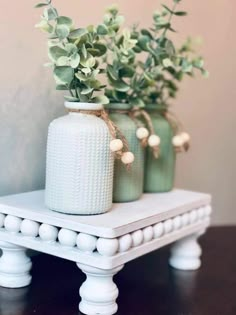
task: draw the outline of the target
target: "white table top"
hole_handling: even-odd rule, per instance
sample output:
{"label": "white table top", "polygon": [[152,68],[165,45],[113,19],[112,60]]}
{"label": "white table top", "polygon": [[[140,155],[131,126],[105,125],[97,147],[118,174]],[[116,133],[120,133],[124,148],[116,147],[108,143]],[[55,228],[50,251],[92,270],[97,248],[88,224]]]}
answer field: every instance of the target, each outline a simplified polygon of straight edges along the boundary
{"label": "white table top", "polygon": [[114,238],[122,235],[167,219],[174,216],[184,213],[211,203],[211,195],[188,191],[180,190],[174,190],[168,193],[154,194],[144,194],[140,200],[131,203],[115,204],[110,212],[101,215],[91,216],[82,216],[68,215],[54,212],[46,208],[44,204],[44,190],[8,196],[0,198],[0,212],[48,224],[76,231],[107,238]]}

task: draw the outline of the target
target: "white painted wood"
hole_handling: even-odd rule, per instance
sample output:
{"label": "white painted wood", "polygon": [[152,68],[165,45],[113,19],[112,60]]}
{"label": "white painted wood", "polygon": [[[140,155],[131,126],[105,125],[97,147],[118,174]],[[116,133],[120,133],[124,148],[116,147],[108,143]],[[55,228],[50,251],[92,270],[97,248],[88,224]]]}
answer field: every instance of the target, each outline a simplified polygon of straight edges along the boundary
{"label": "white painted wood", "polygon": [[[107,238],[115,238],[157,223],[170,218],[202,207],[207,206],[211,203],[211,198],[209,195],[181,190],[175,190],[169,193],[155,194],[144,194],[140,200],[130,203],[114,204],[111,212],[96,216],[83,216],[67,215],[50,211],[44,206],[44,191],[38,191],[10,196],[0,198],[0,212],[14,216],[24,218],[42,223],[92,235]],[[186,218],[181,221],[187,222]]]}
{"label": "white painted wood", "polygon": [[120,266],[113,269],[107,270],[91,267],[87,265],[81,264],[77,264],[80,269],[86,274],[86,281],[82,285],[80,289],[80,295],[82,300],[79,306],[80,311],[85,314],[90,315],[94,315],[98,314],[103,315],[111,315],[116,313],[118,308],[116,301],[119,293],[118,289],[116,285],[113,281],[113,276],[121,270],[124,266]]}
{"label": "white painted wood", "polygon": [[9,243],[1,241],[0,244],[0,248],[2,251],[2,255],[0,259],[0,286],[10,288],[19,288],[24,287],[29,285],[31,281],[31,277],[29,273],[32,266],[30,258],[26,254],[26,249]]}
{"label": "white painted wood", "polygon": [[[196,223],[192,225],[154,239],[151,241],[140,246],[129,248],[127,245],[127,251],[123,252],[118,252],[114,257],[100,255],[98,252],[84,252],[75,247],[75,248],[64,246],[57,242],[45,242],[38,238],[27,237],[20,234],[14,234],[6,232],[0,229],[0,239],[20,246],[24,246],[30,249],[36,250],[36,251],[63,258],[68,260],[85,264],[103,269],[111,269],[128,262],[164,246],[172,243],[186,236],[200,232],[208,227],[209,223],[209,219],[206,219],[202,222]],[[131,237],[128,233],[127,239]]]}
{"label": "white painted wood", "polygon": [[201,248],[197,241],[198,236],[197,234],[193,234],[176,242],[172,247],[171,252],[171,257],[169,261],[169,263],[173,268],[181,270],[196,270],[200,268],[201,264],[200,255],[201,257],[202,252]]}
{"label": "white painted wood", "polygon": [[8,287],[20,287],[28,285],[31,280],[29,273],[31,266],[30,260],[25,253],[25,248],[49,254],[76,262],[78,266],[86,274],[87,278],[80,291],[82,300],[79,307],[81,312],[88,315],[111,315],[116,313],[117,309],[116,299],[118,295],[118,290],[113,280],[113,276],[128,262],[164,246],[176,242],[172,249],[172,253],[169,264],[175,268],[186,270],[193,270],[199,268],[201,250],[196,240],[206,230],[210,223],[211,207],[211,197],[207,195],[179,190],[164,194],[147,194],[139,201],[126,204],[116,204],[111,212],[97,216],[82,216],[66,215],[48,210],[44,205],[44,192],[40,191],[0,198],[0,247],[3,252],[0,262],[0,285]]}

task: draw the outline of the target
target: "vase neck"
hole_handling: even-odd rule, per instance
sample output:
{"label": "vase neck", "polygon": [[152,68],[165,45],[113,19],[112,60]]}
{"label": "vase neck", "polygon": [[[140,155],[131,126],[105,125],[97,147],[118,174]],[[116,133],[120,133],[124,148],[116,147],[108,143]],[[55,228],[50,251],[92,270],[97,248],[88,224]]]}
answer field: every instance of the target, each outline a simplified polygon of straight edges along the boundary
{"label": "vase neck", "polygon": [[74,113],[79,113],[83,111],[91,111],[91,115],[92,113],[92,111],[102,111],[104,109],[102,104],[91,103],[73,102],[65,102],[65,108],[68,109],[69,112]]}

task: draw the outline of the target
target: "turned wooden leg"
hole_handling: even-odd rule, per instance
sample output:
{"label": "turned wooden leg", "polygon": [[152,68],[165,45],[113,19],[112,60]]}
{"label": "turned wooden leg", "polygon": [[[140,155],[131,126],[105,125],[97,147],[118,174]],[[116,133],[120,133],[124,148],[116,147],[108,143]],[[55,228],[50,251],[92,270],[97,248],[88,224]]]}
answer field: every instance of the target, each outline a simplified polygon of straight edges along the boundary
{"label": "turned wooden leg", "polygon": [[199,235],[195,234],[178,241],[172,246],[171,251],[171,256],[169,262],[170,266],[176,269],[183,270],[196,270],[200,268],[201,264],[200,256],[201,256],[202,251],[200,246],[197,241],[197,239]]}
{"label": "turned wooden leg", "polygon": [[0,242],[0,248],[2,251],[2,255],[0,258],[0,286],[8,288],[19,288],[24,287],[29,285],[31,281],[31,277],[30,272],[32,265],[30,258],[26,254],[26,249],[22,247],[5,242]]}
{"label": "turned wooden leg", "polygon": [[111,315],[116,313],[118,308],[116,301],[119,293],[118,289],[116,285],[113,281],[113,276],[121,270],[124,267],[122,266],[109,270],[104,270],[77,263],[77,266],[86,274],[87,278],[85,282],[82,285],[80,289],[81,302],[79,306],[79,310],[83,313],[87,315],[93,315],[97,314],[106,315]]}

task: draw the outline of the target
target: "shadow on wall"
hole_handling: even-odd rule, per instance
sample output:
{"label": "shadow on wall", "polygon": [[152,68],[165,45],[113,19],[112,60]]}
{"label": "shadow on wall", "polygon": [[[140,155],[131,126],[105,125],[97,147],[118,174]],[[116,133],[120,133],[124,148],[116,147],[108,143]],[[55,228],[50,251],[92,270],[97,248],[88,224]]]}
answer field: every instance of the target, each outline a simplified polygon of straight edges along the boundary
{"label": "shadow on wall", "polygon": [[39,67],[41,68],[34,74],[29,82],[22,82],[16,87],[12,86],[0,96],[0,186],[0,195],[12,194],[44,188],[45,176],[45,166],[46,146],[47,132],[49,123],[56,117],[64,114],[63,103],[63,97],[55,91],[48,75],[43,67]]}

